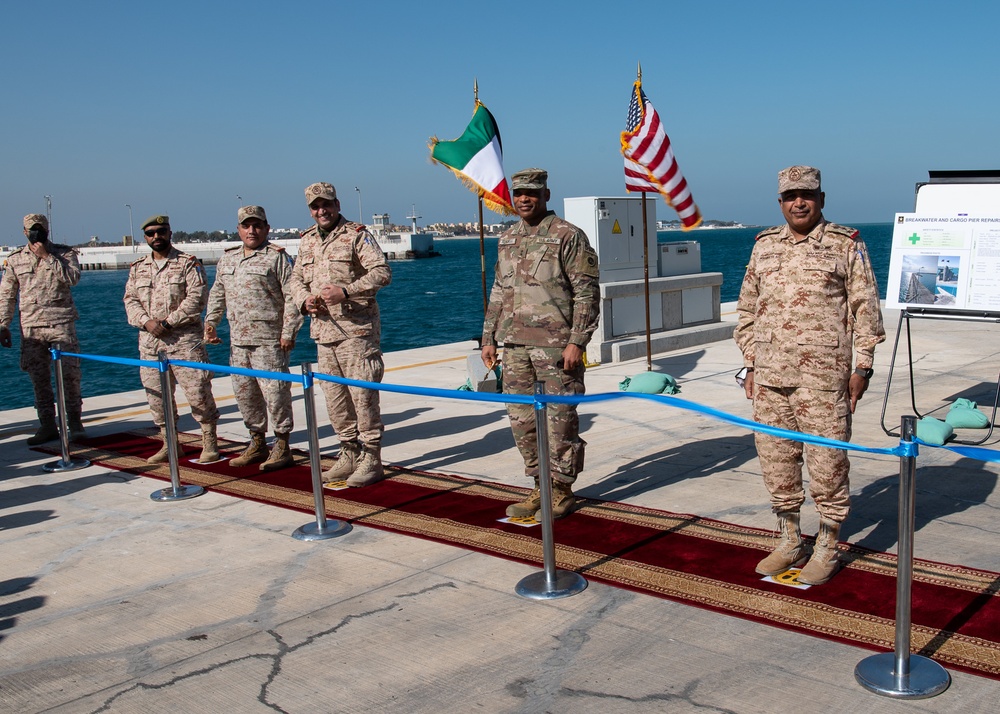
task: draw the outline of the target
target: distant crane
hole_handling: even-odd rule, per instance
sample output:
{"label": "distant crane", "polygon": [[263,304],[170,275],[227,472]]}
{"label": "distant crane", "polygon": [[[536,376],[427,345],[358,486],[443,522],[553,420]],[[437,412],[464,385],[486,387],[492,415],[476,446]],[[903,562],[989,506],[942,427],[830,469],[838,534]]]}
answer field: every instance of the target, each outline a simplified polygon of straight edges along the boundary
{"label": "distant crane", "polygon": [[406,217],[411,220],[411,231],[414,235],[418,232],[416,220],[423,217],[416,214],[415,204],[411,204],[412,207],[411,214]]}

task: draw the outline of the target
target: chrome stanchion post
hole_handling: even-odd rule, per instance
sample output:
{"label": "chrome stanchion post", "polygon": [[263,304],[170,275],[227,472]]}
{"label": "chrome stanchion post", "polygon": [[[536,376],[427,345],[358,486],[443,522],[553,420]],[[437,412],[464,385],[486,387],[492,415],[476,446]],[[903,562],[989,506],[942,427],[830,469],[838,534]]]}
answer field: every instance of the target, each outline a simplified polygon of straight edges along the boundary
{"label": "chrome stanchion post", "polygon": [[69,448],[69,436],[65,400],[64,383],[61,345],[57,344],[50,350],[55,366],[55,373],[57,404],[60,431],[61,459],[44,464],[41,469],[46,472],[60,472],[80,469],[90,466],[91,461],[83,459],[72,459]]}
{"label": "chrome stanchion post", "polygon": [[588,585],[587,580],[575,572],[556,569],[556,562],[553,529],[552,506],[552,489],[550,472],[547,406],[538,397],[545,395],[544,382],[536,382],[534,387],[535,397],[535,420],[539,466],[539,484],[542,518],[541,522],[543,550],[543,571],[526,576],[517,583],[514,591],[522,597],[539,600],[557,599],[571,596],[583,591]]}
{"label": "chrome stanchion post", "polygon": [[309,441],[309,454],[316,518],[315,523],[308,523],[295,530],[291,536],[296,539],[307,541],[323,540],[341,536],[350,532],[353,528],[347,522],[335,519],[330,520],[326,519],[318,436],[315,407],[313,374],[309,363],[303,363],[301,367],[307,430]]}
{"label": "chrome stanchion post", "polygon": [[913,443],[916,432],[917,417],[910,415],[901,417],[901,441],[910,445],[910,451],[900,457],[896,618],[894,652],[875,655],[866,658],[856,665],[855,678],[861,686],[879,695],[904,699],[920,699],[938,695],[950,686],[950,675],[940,664],[926,657],[910,653],[914,522],[915,496],[916,447]]}
{"label": "chrome stanchion post", "polygon": [[181,485],[179,474],[179,459],[176,421],[177,417],[170,372],[169,363],[163,351],[158,354],[159,363],[160,383],[164,413],[169,465],[171,480],[171,488],[166,488],[153,492],[149,497],[155,501],[169,501],[184,500],[205,494],[205,489],[196,485]]}

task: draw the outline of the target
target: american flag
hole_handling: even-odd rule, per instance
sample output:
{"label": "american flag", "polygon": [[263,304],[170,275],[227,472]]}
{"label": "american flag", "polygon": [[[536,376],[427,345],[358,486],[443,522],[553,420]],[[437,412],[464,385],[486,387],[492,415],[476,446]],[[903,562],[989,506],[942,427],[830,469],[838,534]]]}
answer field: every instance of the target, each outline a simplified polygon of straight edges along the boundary
{"label": "american flag", "polygon": [[658,115],[642,90],[640,81],[635,81],[628,112],[626,131],[621,133],[621,150],[624,157],[625,185],[628,192],[656,192],[662,194],[667,203],[676,210],[685,231],[701,225],[702,217],[694,201],[687,183],[680,171],[673,153],[669,139],[663,128]]}

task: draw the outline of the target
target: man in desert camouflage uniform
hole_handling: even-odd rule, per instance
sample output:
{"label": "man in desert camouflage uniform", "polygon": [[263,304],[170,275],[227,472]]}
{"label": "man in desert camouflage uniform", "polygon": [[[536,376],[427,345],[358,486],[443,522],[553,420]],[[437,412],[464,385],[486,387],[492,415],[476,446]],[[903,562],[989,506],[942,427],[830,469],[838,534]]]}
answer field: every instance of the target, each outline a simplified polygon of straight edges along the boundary
{"label": "man in desert camouflage uniform", "polygon": [[[381,382],[384,368],[380,344],[380,320],[376,292],[391,282],[391,272],[381,248],[362,224],[350,222],[341,215],[335,188],[329,183],[313,183],[305,189],[306,201],[316,225],[303,233],[292,277],[293,300],[301,313],[310,315],[310,334],[317,344],[319,371],[330,375],[371,382]],[[384,428],[381,418],[378,391],[322,381],[329,417],[341,444],[337,463],[322,475],[326,482],[346,480],[351,487],[367,486],[384,478],[380,447]]]}
{"label": "man in desert camouflage uniform", "polygon": [[[498,342],[503,342],[503,384],[505,394],[533,394],[535,381],[544,381],[546,395],[581,395],[585,393],[583,353],[598,322],[600,304],[598,259],[584,232],[548,210],[547,171],[528,168],[512,175],[513,205],[522,220],[500,237],[495,275],[482,335],[482,358],[488,369],[496,362]],[[576,404],[548,404],[550,467],[553,489],[553,517],[560,518],[571,512],[577,502],[571,488],[583,466],[585,442],[579,436],[579,421]],[[509,404],[507,408],[515,441],[524,461],[526,474],[536,486],[526,500],[507,507],[508,517],[540,517],[539,468],[538,442],[533,405]]]}
{"label": "man in desert camouflage uniform", "polygon": [[[264,208],[258,206],[244,206],[238,210],[238,232],[242,245],[227,250],[217,265],[216,278],[209,295],[205,324],[205,343],[221,343],[215,329],[225,315],[230,323],[231,366],[262,371],[288,373],[289,355],[303,321],[292,300],[290,286],[292,262],[285,249],[268,242],[269,226]],[[238,406],[251,437],[251,442],[242,454],[229,462],[231,466],[240,467],[263,461],[258,470],[267,472],[286,467],[292,463],[288,440],[293,426],[290,382],[232,374],[232,381]],[[275,440],[270,455],[266,449],[265,438],[269,413],[274,426]]]}
{"label": "man in desert camouflage uniform", "polygon": [[[29,244],[9,254],[5,262],[0,290],[0,345],[8,348],[12,346],[11,326],[16,306],[20,302],[21,350],[20,368],[29,374],[34,388],[35,406],[41,427],[26,441],[30,445],[36,445],[59,438],[56,422],[55,397],[52,386],[52,360],[49,349],[58,344],[64,351],[79,352],[75,326],[78,315],[70,289],[79,282],[80,266],[76,252],[67,246],[53,244],[48,238],[48,220],[43,214],[29,214],[23,218],[23,230]],[[63,382],[69,432],[72,440],[85,437],[81,419],[82,406],[79,358],[62,357]]]}
{"label": "man in desert camouflage uniform", "polygon": [[[877,285],[863,240],[856,230],[827,222],[821,213],[825,202],[818,169],[795,165],[779,172],[779,203],[787,224],[760,232],[748,265],[738,301],[738,324],[734,334],[748,371],[744,385],[748,399],[753,399],[754,420],[772,426],[844,441],[851,439],[851,416],[870,382],[875,346],[885,339]],[[840,567],[836,548],[840,527],[849,512],[849,462],[846,452],[756,433],[755,438],[765,484],[778,519],[780,538],[777,548],[757,565],[757,573],[773,576],[806,561],[799,525],[799,512],[805,498],[802,479],[803,450],[810,477],[810,492],[821,519],[814,552],[797,579],[811,586],[827,582]]]}
{"label": "man in desert camouflage uniform", "polygon": [[[132,263],[125,289],[124,301],[129,324],[140,329],[139,340],[139,355],[142,360],[158,360],[160,352],[173,359],[196,362],[209,362],[203,341],[203,326],[201,314],[207,298],[208,288],[203,267],[198,259],[172,247],[169,219],[166,215],[153,215],[141,225],[151,254]],[[211,386],[211,373],[204,370],[170,366],[170,373],[181,386],[202,431],[202,451],[199,459],[203,464],[220,459],[217,443],[216,426],[219,416]],[[163,447],[148,459],[149,463],[162,463],[168,459],[167,433],[159,373],[156,368],[140,367],[140,374],[154,422],[160,429],[163,440]]]}

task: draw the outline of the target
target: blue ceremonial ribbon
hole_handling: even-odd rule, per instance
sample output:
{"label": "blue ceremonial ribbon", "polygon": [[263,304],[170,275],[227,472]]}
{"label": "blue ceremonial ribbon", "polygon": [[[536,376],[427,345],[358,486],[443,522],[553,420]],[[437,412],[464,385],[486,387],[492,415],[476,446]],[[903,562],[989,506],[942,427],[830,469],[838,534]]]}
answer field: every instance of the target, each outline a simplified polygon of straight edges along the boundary
{"label": "blue ceremonial ribbon", "polygon": [[623,398],[648,400],[699,414],[753,431],[789,440],[848,451],[902,457],[917,457],[919,444],[936,448],[942,448],[964,457],[987,462],[1000,463],[1000,452],[982,447],[929,444],[919,439],[908,442],[901,440],[897,446],[890,448],[870,447],[771,426],[733,415],[711,407],[670,395],[618,392],[587,395],[513,394],[497,394],[371,382],[313,372],[309,376],[280,372],[273,372],[179,360],[153,361],[64,352],[50,348],[54,361],[62,355],[101,362],[161,369],[169,365],[227,374],[233,374],[292,382],[311,388],[313,379],[361,388],[418,396],[496,403],[533,405],[536,410],[547,404],[584,404]]}

